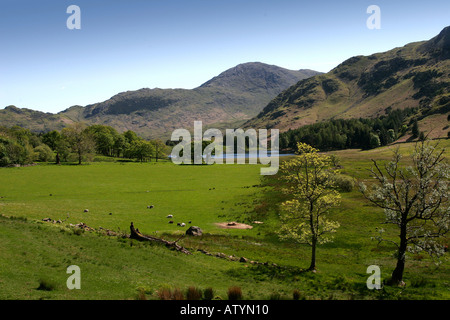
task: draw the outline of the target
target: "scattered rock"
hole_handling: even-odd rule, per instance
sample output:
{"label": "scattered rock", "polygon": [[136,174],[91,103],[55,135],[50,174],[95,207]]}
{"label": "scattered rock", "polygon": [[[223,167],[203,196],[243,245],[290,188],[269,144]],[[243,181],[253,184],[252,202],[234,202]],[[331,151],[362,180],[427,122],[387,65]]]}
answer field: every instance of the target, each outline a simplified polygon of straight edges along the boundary
{"label": "scattered rock", "polygon": [[239,259],[239,262],[246,263],[250,260],[246,259],[248,258],[242,257]]}
{"label": "scattered rock", "polygon": [[85,209],[84,211],[85,213],[89,212],[89,209]]}
{"label": "scattered rock", "polygon": [[171,214],[166,217],[167,218],[173,218],[173,215]]}
{"label": "scattered rock", "polygon": [[79,222],[81,223],[75,225],[73,226],[87,231],[95,231],[95,229],[88,226],[82,222]]}
{"label": "scattered rock", "polygon": [[151,205],[147,206],[148,209],[150,209],[154,208],[154,205]]}
{"label": "scattered rock", "polygon": [[191,226],[191,228],[190,226],[188,230],[187,228],[186,235],[196,236],[200,236],[202,235],[202,231],[200,227],[196,226]]}

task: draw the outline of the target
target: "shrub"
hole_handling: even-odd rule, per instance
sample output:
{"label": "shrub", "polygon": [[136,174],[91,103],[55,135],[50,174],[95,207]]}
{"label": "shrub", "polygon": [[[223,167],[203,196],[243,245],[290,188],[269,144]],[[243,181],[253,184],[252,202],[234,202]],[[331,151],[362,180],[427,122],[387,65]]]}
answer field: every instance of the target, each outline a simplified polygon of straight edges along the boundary
{"label": "shrub", "polygon": [[137,300],[147,300],[146,294],[145,293],[145,289],[141,288],[138,288]]}
{"label": "shrub", "polygon": [[334,181],[337,188],[344,192],[351,192],[353,189],[355,185],[355,182],[353,178],[343,175],[339,174],[335,176],[334,177]]}
{"label": "shrub", "polygon": [[175,300],[184,300],[184,297],[182,292],[179,288],[175,288],[172,295],[172,299]]}
{"label": "shrub", "polygon": [[54,158],[54,154],[52,150],[47,145],[43,144],[36,147],[35,147],[33,151],[34,151],[35,155],[34,154],[34,159],[41,162],[45,162],[52,161]]}
{"label": "shrub", "polygon": [[300,300],[301,294],[299,290],[295,289],[293,292],[293,300]]}
{"label": "shrub", "polygon": [[203,293],[204,300],[212,300],[214,297],[214,292],[213,288],[206,288]]}
{"label": "shrub", "polygon": [[381,142],[379,136],[375,134],[372,133],[370,134],[369,145],[371,149],[379,147],[381,144]]}
{"label": "shrub", "polygon": [[234,286],[232,287],[230,287],[227,292],[228,298],[230,300],[241,300],[242,298],[242,291],[240,287]]}
{"label": "shrub", "polygon": [[201,289],[191,286],[187,288],[186,295],[186,300],[200,300],[202,297],[202,293]]}
{"label": "shrub", "polygon": [[272,292],[269,298],[271,300],[281,300],[281,294],[277,292],[273,292],[273,294]]}
{"label": "shrub", "polygon": [[170,288],[168,288],[164,287],[157,291],[158,296],[160,300],[171,300],[172,298],[172,293]]}
{"label": "shrub", "polygon": [[53,291],[55,288],[55,284],[51,281],[49,279],[45,279],[41,278],[40,280],[39,278],[39,285],[37,289],[38,290],[49,291]]}
{"label": "shrub", "polygon": [[336,167],[340,166],[340,159],[337,155],[333,154],[331,154],[330,157],[331,165],[334,167]]}
{"label": "shrub", "polygon": [[74,235],[78,235],[78,236],[84,233],[84,229],[79,228],[75,228],[73,229],[72,230],[72,231]]}

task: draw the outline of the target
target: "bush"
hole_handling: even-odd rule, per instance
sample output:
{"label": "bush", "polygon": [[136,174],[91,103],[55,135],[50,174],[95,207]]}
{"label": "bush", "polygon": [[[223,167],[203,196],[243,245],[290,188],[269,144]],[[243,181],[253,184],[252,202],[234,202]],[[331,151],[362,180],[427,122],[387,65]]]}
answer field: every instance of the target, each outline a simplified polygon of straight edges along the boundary
{"label": "bush", "polygon": [[184,296],[182,292],[179,288],[175,288],[172,292],[171,288],[165,287],[164,287],[157,291],[158,296],[160,300],[184,300]]}
{"label": "bush", "polygon": [[17,164],[21,164],[20,165],[32,163],[34,155],[33,148],[28,144],[22,145],[16,141],[9,139],[0,137],[0,166],[5,166]]}
{"label": "bush", "polygon": [[172,298],[172,293],[170,288],[161,288],[161,289],[157,291],[158,296],[160,300],[171,300]]}
{"label": "bush", "polygon": [[191,286],[187,288],[186,295],[186,300],[200,300],[202,297],[202,293],[201,289]]}
{"label": "bush", "polygon": [[206,288],[203,293],[204,300],[212,300],[214,297],[214,292],[213,288]]}
{"label": "bush", "polygon": [[34,159],[41,162],[45,162],[52,161],[54,158],[54,154],[52,150],[47,145],[43,144],[36,147],[34,149],[35,156]]}
{"label": "bush", "polygon": [[269,300],[281,300],[281,294],[277,292],[273,292],[273,294],[272,292],[269,298]]}
{"label": "bush", "polygon": [[84,233],[84,229],[79,228],[75,228],[73,229],[72,230],[73,234],[79,236]]}
{"label": "bush", "polygon": [[145,293],[146,293],[144,288],[138,288],[138,293],[136,299],[139,300],[147,300],[147,298]]}
{"label": "bush", "polygon": [[184,300],[184,297],[182,292],[179,288],[175,288],[172,295],[172,299],[175,300]]}
{"label": "bush", "polygon": [[39,288],[38,286],[37,290],[49,291],[53,291],[55,288],[55,284],[51,281],[48,279],[41,279],[43,278],[39,279]]}
{"label": "bush", "polygon": [[229,288],[227,294],[228,296],[228,300],[241,300],[242,298],[242,291],[240,287],[234,286]]}
{"label": "bush", "polygon": [[293,300],[300,300],[301,294],[299,290],[295,289],[293,292]]}
{"label": "bush", "polygon": [[340,166],[340,159],[337,155],[333,154],[331,154],[330,157],[331,165],[334,167],[336,167]]}
{"label": "bush", "polygon": [[334,181],[337,188],[344,192],[351,192],[353,189],[355,185],[355,180],[351,177],[344,175],[339,174],[334,176]]}

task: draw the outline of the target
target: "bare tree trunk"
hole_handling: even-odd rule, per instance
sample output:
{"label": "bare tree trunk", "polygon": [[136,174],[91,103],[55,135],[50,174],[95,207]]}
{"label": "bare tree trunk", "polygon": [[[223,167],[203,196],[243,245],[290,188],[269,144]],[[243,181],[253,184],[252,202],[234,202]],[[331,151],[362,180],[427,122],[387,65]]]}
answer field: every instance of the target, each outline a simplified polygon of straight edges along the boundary
{"label": "bare tree trunk", "polygon": [[316,252],[317,238],[314,236],[313,235],[312,242],[312,247],[311,262],[310,267],[307,269],[310,271],[315,271],[316,269]]}
{"label": "bare tree trunk", "polygon": [[310,228],[312,236],[312,240],[311,245],[312,249],[311,258],[311,262],[310,266],[308,270],[311,271],[315,271],[316,267],[316,254],[317,236],[315,230],[313,213],[313,205],[311,201],[309,211],[310,209]]}
{"label": "bare tree trunk", "polygon": [[141,234],[139,230],[134,228],[133,222],[131,222],[130,229],[130,233],[131,231],[130,237],[131,239],[135,239],[139,241],[147,241],[154,242],[166,245],[167,247],[172,248],[178,251],[182,252],[186,254],[192,254],[187,249],[177,244],[178,239],[177,241],[173,241],[173,242],[158,238],[146,235]]}
{"label": "bare tree trunk", "polygon": [[402,285],[404,284],[403,279],[403,274],[405,266],[405,256],[407,248],[407,237],[406,222],[402,221],[401,225],[400,236],[400,243],[398,251],[397,262],[396,268],[394,270],[391,277],[390,281],[389,281],[391,285]]}

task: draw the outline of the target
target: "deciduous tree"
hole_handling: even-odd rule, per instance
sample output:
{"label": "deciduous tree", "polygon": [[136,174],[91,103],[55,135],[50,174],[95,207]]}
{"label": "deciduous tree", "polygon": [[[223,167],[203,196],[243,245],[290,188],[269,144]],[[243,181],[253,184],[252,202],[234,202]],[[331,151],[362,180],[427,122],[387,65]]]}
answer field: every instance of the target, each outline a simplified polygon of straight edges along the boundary
{"label": "deciduous tree", "polygon": [[311,262],[308,270],[313,271],[316,269],[316,249],[317,245],[331,241],[330,233],[334,233],[340,224],[327,218],[331,208],[338,206],[340,202],[340,194],[335,189],[333,175],[336,173],[330,169],[331,160],[328,156],[318,153],[318,150],[304,143],[298,143],[297,146],[299,155],[295,158],[282,164],[281,167],[282,178],[287,182],[287,186],[283,191],[292,196],[292,199],[282,203],[282,209],[280,214],[281,224],[279,235],[281,239],[290,239],[300,243],[305,243],[311,246],[312,250],[311,257]]}
{"label": "deciduous tree", "polygon": [[370,189],[364,184],[360,184],[361,191],[366,198],[380,208],[384,209],[385,217],[385,223],[394,225],[398,228],[399,234],[398,240],[385,239],[381,236],[377,237],[379,241],[388,241],[397,247],[397,263],[390,280],[391,284],[403,285],[403,275],[405,267],[405,259],[407,251],[415,252],[424,251],[436,258],[443,254],[443,245],[436,240],[448,233],[450,209],[447,203],[448,199],[448,180],[450,176],[449,166],[444,157],[444,149],[438,150],[436,145],[432,145],[428,140],[417,143],[411,157],[412,165],[407,167],[401,163],[402,157],[398,148],[394,152],[392,160],[383,166],[373,160],[374,167],[371,172],[375,182]]}
{"label": "deciduous tree", "polygon": [[62,130],[62,136],[66,139],[70,146],[73,152],[77,154],[78,159],[78,163],[81,164],[83,157],[95,151],[95,142],[92,133],[88,130],[88,126],[82,123],[76,123],[71,126],[67,127]]}

